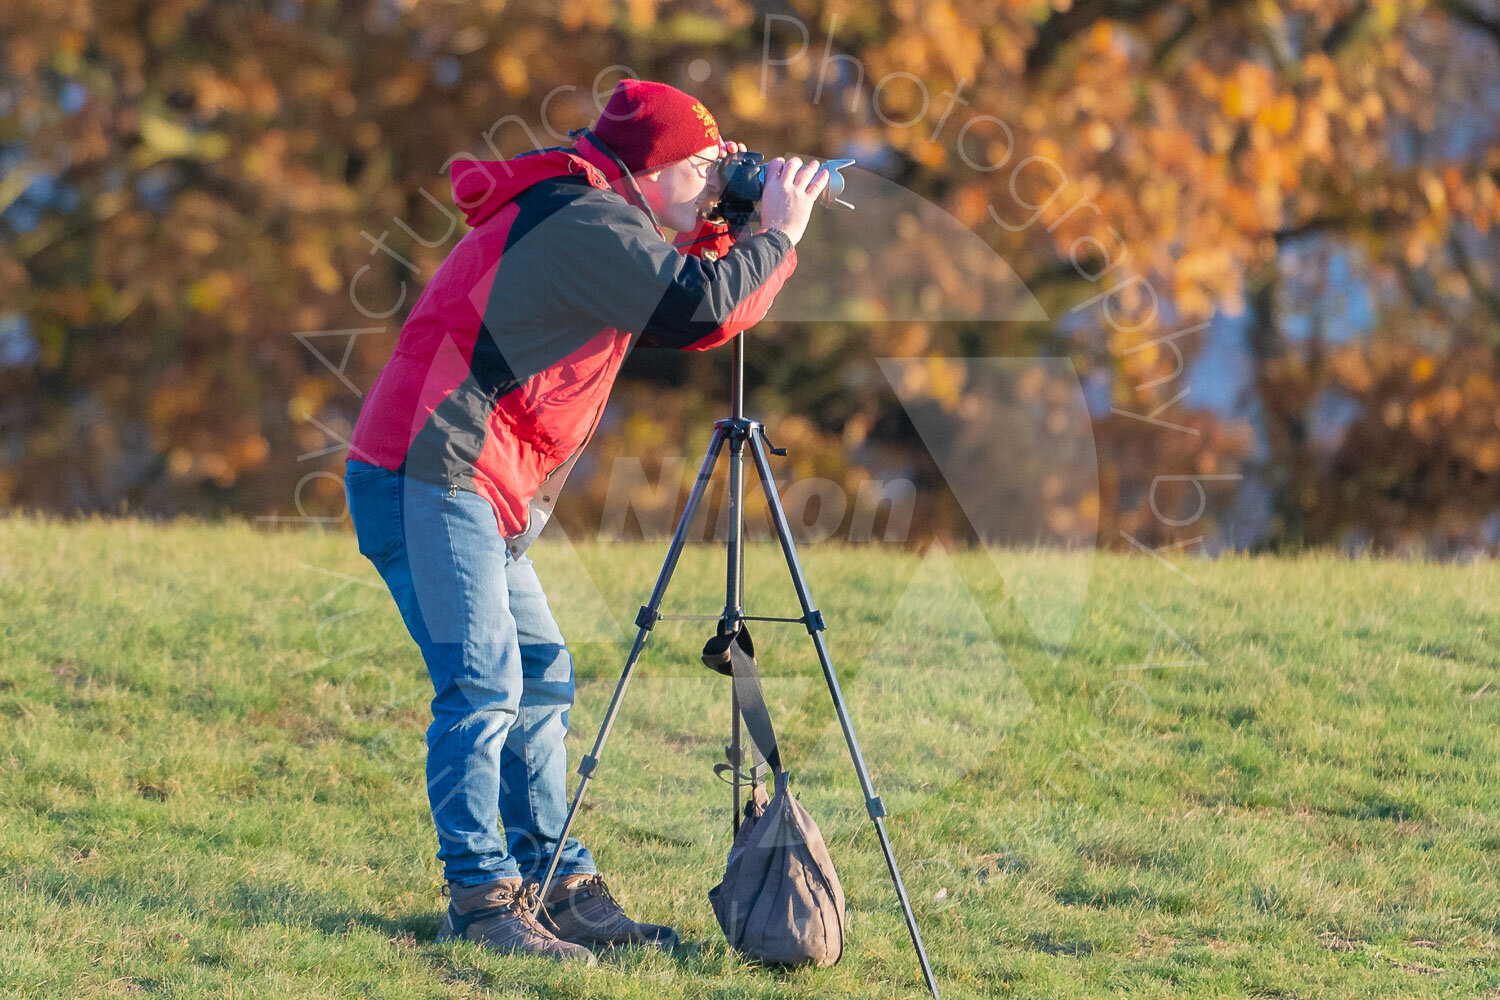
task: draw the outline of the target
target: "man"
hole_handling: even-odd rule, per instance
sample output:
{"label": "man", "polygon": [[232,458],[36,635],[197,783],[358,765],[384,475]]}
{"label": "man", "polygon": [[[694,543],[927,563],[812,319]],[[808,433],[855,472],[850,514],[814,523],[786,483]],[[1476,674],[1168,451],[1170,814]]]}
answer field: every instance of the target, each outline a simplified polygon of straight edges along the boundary
{"label": "man", "polygon": [[623,359],[634,343],[699,351],[721,344],[759,321],[796,264],[795,248],[828,175],[814,162],[770,160],[757,231],[737,239],[699,216],[718,199],[710,180],[713,160],[744,148],[722,140],[712,114],[691,96],[664,84],[628,79],[618,84],[594,129],[578,129],[574,145],[492,162],[458,160],[452,164],[453,193],[471,228],[439,268],[404,323],[395,351],[369,393],[351,438],[346,487],[359,548],[384,578],[430,673],[435,693],[428,736],[427,784],[451,903],[439,938],[462,937],[500,950],[595,962],[589,947],[640,942],[670,949],[678,939],[670,927],[632,922],[611,895],[588,849],[571,836],[565,843],[554,881],[535,920],[538,886],[561,832],[567,809],[564,737],[574,693],[573,664],[526,551],[555,504],[561,484],[595,427]]}

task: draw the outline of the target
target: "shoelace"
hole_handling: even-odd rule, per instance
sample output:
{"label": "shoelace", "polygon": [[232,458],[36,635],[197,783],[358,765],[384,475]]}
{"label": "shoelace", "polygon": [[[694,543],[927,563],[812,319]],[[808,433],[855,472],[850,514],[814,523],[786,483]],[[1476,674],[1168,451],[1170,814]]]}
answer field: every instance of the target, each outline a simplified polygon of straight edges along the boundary
{"label": "shoelace", "polygon": [[577,884],[574,891],[596,891],[600,894],[617,910],[623,910],[605,884],[601,875],[597,874],[591,874]]}
{"label": "shoelace", "polygon": [[540,897],[538,883],[526,884],[509,899],[505,905],[520,918],[527,927],[541,933],[551,936],[552,932],[538,920],[536,914],[545,914],[544,910],[538,908]]}

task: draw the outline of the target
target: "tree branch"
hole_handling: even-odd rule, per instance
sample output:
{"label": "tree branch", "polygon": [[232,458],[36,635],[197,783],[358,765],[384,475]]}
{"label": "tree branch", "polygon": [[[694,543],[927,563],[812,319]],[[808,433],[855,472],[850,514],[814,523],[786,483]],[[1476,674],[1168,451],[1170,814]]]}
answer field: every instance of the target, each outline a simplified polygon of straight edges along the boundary
{"label": "tree branch", "polygon": [[1438,6],[1456,20],[1488,34],[1500,47],[1500,16],[1494,17],[1487,16],[1463,0],[1439,0]]}
{"label": "tree branch", "polygon": [[1366,228],[1377,231],[1383,228],[1393,226],[1401,221],[1399,214],[1392,210],[1383,210],[1365,215],[1354,213],[1338,215],[1324,215],[1314,216],[1286,227],[1268,233],[1280,245],[1287,241],[1321,232],[1334,231],[1350,231],[1359,228]]}
{"label": "tree branch", "polygon": [[1332,54],[1342,47],[1353,38],[1359,25],[1371,11],[1370,4],[1365,0],[1360,1],[1332,25],[1320,42],[1320,50],[1326,54]]}
{"label": "tree branch", "polygon": [[1490,314],[1496,321],[1500,323],[1500,293],[1486,286],[1478,273],[1473,261],[1463,243],[1459,231],[1455,228],[1449,232],[1449,248],[1457,266],[1468,284],[1472,295]]}
{"label": "tree branch", "polygon": [[1033,80],[1052,64],[1066,45],[1099,21],[1112,20],[1129,21],[1143,18],[1168,4],[1170,0],[1080,0],[1064,11],[1055,11],[1038,27],[1035,42],[1027,52],[1025,73],[1028,78]]}

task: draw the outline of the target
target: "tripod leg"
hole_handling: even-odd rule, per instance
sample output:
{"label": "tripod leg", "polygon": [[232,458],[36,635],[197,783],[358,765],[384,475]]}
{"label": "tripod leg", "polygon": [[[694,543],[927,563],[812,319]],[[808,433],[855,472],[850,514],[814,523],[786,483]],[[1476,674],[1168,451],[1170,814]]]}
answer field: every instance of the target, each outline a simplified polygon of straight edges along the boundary
{"label": "tripod leg", "polygon": [[777,534],[802,608],[805,623],[813,642],[855,769],[870,817],[875,827],[882,850],[926,984],[935,999],[940,996],[921,937],[883,822],[886,813],[883,803],[875,793],[822,634],[825,627],[822,615],[814,606],[769,464],[764,440],[758,423],[750,434],[751,449]]}
{"label": "tripod leg", "polygon": [[538,899],[544,898],[586,791],[622,702],[631,677],[650,632],[656,622],[660,605],[687,538],[690,525],[699,506],[727,435],[722,427],[716,425],[699,473],[689,497],[648,603],[639,610],[636,619],[638,631],[590,753],[581,759],[578,769],[580,780],[539,890]]}

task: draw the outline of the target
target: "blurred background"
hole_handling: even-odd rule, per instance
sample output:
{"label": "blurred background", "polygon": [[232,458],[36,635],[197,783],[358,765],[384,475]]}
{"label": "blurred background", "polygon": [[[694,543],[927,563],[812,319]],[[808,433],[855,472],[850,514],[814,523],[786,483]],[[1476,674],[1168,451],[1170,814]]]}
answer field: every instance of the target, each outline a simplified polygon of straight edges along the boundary
{"label": "blurred background", "polygon": [[[858,321],[778,320],[756,328],[749,408],[791,452],[787,476],[828,480],[854,496],[862,483],[909,479],[916,487],[913,527],[897,541],[972,539],[974,530],[916,429],[923,407],[993,441],[1015,420],[1043,428],[1085,405],[1098,475],[1057,477],[1042,446],[990,456],[1031,490],[1013,538],[1108,546],[1280,549],[1322,545],[1461,559],[1500,548],[1500,4],[1493,0],[1199,0],[1091,0],[513,3],[503,0],[6,0],[0,29],[0,506],[65,513],[228,516],[339,526],[345,438],[420,289],[466,230],[453,211],[446,162],[456,154],[491,159],[567,142],[624,74],[669,82],[705,100],[727,136],[762,151],[842,155],[937,207],[992,248],[1041,306],[1039,314],[997,322],[941,310],[967,287],[942,237],[912,212],[838,252]],[[654,535],[677,496],[649,488],[662,476],[691,476],[724,398],[728,352],[634,354],[558,515],[570,534],[599,531],[620,460],[638,461],[643,479],[620,533]],[[995,396],[956,358],[1065,357]],[[890,293],[916,260],[923,276],[921,320]],[[914,359],[898,396],[876,359]],[[1198,485],[1166,497],[1158,476]]]}

